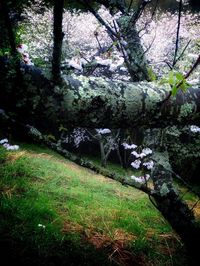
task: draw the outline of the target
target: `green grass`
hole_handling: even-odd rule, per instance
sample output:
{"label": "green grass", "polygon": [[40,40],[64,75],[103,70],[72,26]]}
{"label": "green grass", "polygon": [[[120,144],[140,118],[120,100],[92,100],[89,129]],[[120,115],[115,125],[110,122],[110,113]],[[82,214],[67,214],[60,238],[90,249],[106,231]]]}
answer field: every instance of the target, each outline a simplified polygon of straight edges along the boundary
{"label": "green grass", "polygon": [[[26,144],[17,152],[7,152],[0,147],[0,166],[1,214],[0,225],[1,241],[6,249],[11,249],[14,255],[9,258],[15,260],[19,258],[21,265],[67,265],[82,265],[185,265],[181,243],[173,233],[170,227],[153,206],[145,194],[133,188],[124,186],[119,183],[94,173],[67,160],[46,148],[33,145]],[[109,168],[112,172],[114,170],[120,172],[116,165]],[[37,226],[40,224],[45,227]]]}

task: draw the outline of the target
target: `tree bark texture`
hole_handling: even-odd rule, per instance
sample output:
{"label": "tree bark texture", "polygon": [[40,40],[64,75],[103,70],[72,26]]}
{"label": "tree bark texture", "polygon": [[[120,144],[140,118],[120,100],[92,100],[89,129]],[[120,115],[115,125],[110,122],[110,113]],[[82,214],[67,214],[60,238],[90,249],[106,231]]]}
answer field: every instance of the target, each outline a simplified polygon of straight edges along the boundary
{"label": "tree bark texture", "polygon": [[143,81],[145,80],[150,81],[150,78],[148,72],[148,66],[147,61],[145,56],[145,52],[142,46],[140,38],[134,22],[131,21],[131,17],[123,15],[118,21],[121,38],[123,38],[126,43],[124,47],[126,54],[126,63],[127,67],[132,79],[132,81]]}
{"label": "tree bark texture", "polygon": [[200,85],[193,86],[185,93],[179,91],[176,97],[172,97],[162,105],[162,102],[166,97],[171,89],[170,86],[152,82],[142,82],[136,83],[106,80],[102,78],[78,76],[64,76],[61,86],[55,86],[47,79],[42,74],[38,69],[26,66],[24,78],[26,85],[15,100],[15,106],[8,106],[12,97],[14,88],[7,88],[8,81],[4,84],[5,74],[1,72],[4,76],[0,78],[1,91],[0,92],[0,108],[10,111],[20,112],[22,117],[27,117],[32,124],[40,129],[46,124],[48,129],[51,124],[53,128],[62,124],[66,127],[73,127],[100,128],[104,127],[111,128],[132,128],[144,126],[150,127],[165,127],[171,125],[178,124],[182,125],[193,124],[200,125]]}

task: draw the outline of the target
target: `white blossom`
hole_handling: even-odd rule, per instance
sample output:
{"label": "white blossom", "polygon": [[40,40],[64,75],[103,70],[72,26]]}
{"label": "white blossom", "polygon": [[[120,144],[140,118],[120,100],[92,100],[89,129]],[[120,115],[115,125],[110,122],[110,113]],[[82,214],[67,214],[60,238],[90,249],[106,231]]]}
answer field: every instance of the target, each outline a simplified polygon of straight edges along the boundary
{"label": "white blossom", "polygon": [[7,149],[6,150],[10,151],[14,151],[19,149],[19,146],[17,145],[11,145],[7,143],[3,144],[3,147]]}
{"label": "white blossom", "polygon": [[133,155],[137,158],[141,158],[141,159],[147,156],[147,154],[143,152],[139,153],[138,153],[135,151],[131,152],[132,156]]}
{"label": "white blossom", "polygon": [[104,129],[96,129],[97,133],[102,134],[107,134],[111,133],[111,130],[106,128]]}
{"label": "white blossom", "polygon": [[141,176],[139,177],[132,175],[130,178],[136,182],[141,184],[145,183],[149,180],[150,176],[149,174],[144,175],[146,176]]}
{"label": "white blossom", "polygon": [[142,154],[143,153],[146,155],[152,154],[152,150],[149,148],[145,148],[142,150]]}
{"label": "white blossom", "polygon": [[149,162],[144,162],[143,165],[144,166],[149,170],[150,170],[154,167],[154,163],[151,159]]}
{"label": "white blossom", "polygon": [[139,154],[135,151],[132,151],[131,154],[135,156],[137,158],[139,158]]}
{"label": "white blossom", "polygon": [[0,141],[0,145],[1,145],[5,148],[7,149],[5,150],[12,151],[20,149],[19,148],[19,146],[17,145],[11,145],[8,143],[8,139],[3,139]]}
{"label": "white blossom", "polygon": [[135,160],[135,161],[131,163],[131,166],[136,169],[139,169],[141,164],[141,160]]}
{"label": "white blossom", "polygon": [[122,144],[124,147],[124,149],[133,149],[137,148],[137,145],[133,144],[129,145],[128,143],[122,143]]}
{"label": "white blossom", "polygon": [[82,66],[82,62],[80,58],[72,58],[68,63],[68,65],[80,71],[84,70],[83,69]]}
{"label": "white blossom", "polygon": [[200,131],[200,127],[199,127],[195,125],[191,125],[190,128],[191,132],[195,133],[199,133]]}
{"label": "white blossom", "polygon": [[0,139],[0,144],[8,143],[8,139],[2,139],[1,141]]}

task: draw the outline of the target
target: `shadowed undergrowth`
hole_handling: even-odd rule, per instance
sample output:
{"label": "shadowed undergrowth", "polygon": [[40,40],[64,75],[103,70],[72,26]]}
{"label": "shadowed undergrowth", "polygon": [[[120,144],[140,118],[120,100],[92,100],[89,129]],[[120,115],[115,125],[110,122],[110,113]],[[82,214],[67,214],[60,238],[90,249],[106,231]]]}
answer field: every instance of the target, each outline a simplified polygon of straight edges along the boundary
{"label": "shadowed undergrowth", "polygon": [[0,172],[1,210],[0,225],[1,243],[4,247],[3,252],[5,259],[5,265],[11,262],[19,262],[23,265],[187,265],[182,245],[178,238],[150,202],[145,194],[135,189],[123,186],[119,183],[94,173],[67,160],[46,148],[30,145],[23,145],[18,152],[7,152],[0,147]]}

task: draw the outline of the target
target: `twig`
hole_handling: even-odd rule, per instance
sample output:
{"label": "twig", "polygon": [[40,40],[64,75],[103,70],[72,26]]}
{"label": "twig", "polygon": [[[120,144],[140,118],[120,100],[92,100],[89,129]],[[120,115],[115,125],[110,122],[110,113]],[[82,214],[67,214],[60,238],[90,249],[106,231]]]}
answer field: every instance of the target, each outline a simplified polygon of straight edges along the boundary
{"label": "twig", "polygon": [[132,28],[136,23],[139,18],[143,12],[147,4],[151,3],[149,2],[147,2],[143,0],[141,4],[139,6],[137,10],[132,16],[125,31],[125,35],[129,30],[131,26]]}
{"label": "twig", "polygon": [[192,211],[197,205],[199,203],[200,199],[198,199],[195,204],[194,204],[190,210]]}
{"label": "twig", "polygon": [[[184,75],[184,79],[187,79],[197,67],[200,63],[200,54],[197,59],[191,68],[188,72],[188,73]],[[168,101],[172,94],[172,90],[171,90],[168,95],[163,101],[159,102],[159,106],[160,104],[161,106],[167,101]],[[176,88],[179,88],[182,84],[184,80],[180,81],[177,85]]]}
{"label": "twig", "polygon": [[114,31],[112,29],[104,20],[92,7],[92,6],[89,5],[88,1],[82,0],[84,1],[81,1],[87,8],[96,18],[104,27],[105,25],[105,27],[110,34],[116,38],[118,38],[118,37]]}
{"label": "twig", "polygon": [[175,65],[180,59],[183,55],[189,45],[191,41],[191,38],[188,42],[179,56],[176,60],[174,65],[175,67]]}
{"label": "twig", "polygon": [[133,3],[133,0],[131,0],[129,5],[128,8],[128,14],[130,11],[131,7]]}

